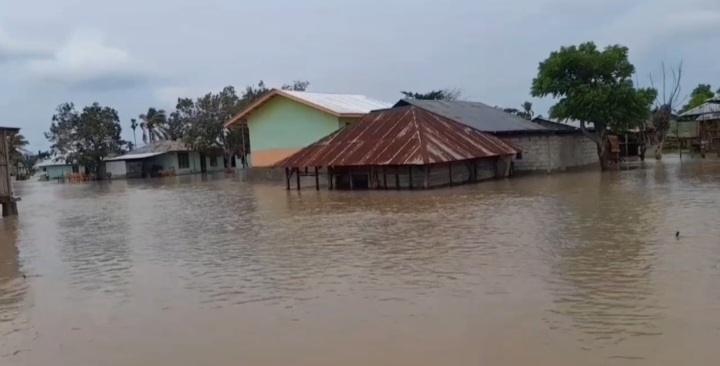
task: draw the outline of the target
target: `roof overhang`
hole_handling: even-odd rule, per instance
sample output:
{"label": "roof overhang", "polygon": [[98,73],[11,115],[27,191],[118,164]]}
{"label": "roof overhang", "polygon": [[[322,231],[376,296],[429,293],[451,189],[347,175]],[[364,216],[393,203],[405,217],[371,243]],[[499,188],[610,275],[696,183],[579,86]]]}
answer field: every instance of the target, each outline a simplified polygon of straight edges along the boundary
{"label": "roof overhang", "polygon": [[14,134],[19,132],[20,128],[0,126],[0,133],[7,133]]}
{"label": "roof overhang", "polygon": [[224,124],[224,128],[229,128],[235,125],[243,123],[249,115],[264,105],[275,97],[280,96],[294,101],[336,117],[346,117],[350,118],[357,117],[363,117],[366,113],[339,113],[324,107],[295,96],[280,89],[273,89],[241,111]]}
{"label": "roof overhang", "polygon": [[132,154],[128,154],[111,158],[105,159],[105,161],[119,161],[132,160],[143,159],[168,153],[169,152],[152,152],[150,153]]}

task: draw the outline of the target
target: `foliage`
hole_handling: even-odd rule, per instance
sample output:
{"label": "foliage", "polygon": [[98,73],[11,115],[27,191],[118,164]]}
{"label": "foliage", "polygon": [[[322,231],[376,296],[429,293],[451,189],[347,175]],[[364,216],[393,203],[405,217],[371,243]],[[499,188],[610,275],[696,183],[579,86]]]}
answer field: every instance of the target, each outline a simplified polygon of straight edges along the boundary
{"label": "foliage", "polygon": [[532,119],[534,115],[534,111],[532,109],[532,103],[528,101],[527,101],[522,104],[521,105],[522,110],[514,108],[504,108],[503,111],[511,114],[516,115],[525,119],[530,120]]}
{"label": "foliage", "polygon": [[139,125],[136,119],[131,119],[131,123],[130,126],[133,132],[133,141],[134,143],[133,147],[137,147],[136,130]]}
{"label": "foliage", "polygon": [[[706,100],[711,98],[716,95],[712,91],[711,85],[707,84],[700,84],[690,93],[690,98],[687,103],[682,107],[680,111],[681,113],[697,107],[703,104]],[[720,88],[718,91],[718,95],[720,95]]]}
{"label": "foliage", "polygon": [[409,99],[428,100],[437,100],[454,101],[459,99],[461,95],[461,91],[458,89],[440,89],[434,90],[424,93],[420,93],[408,91],[400,91],[404,96]]}
{"label": "foliage", "polygon": [[150,107],[146,114],[138,115],[141,122],[139,125],[143,132],[142,138],[144,143],[150,143],[162,140],[166,138],[165,134],[165,130],[167,123],[167,118],[165,110]]}
{"label": "foliage", "polygon": [[46,138],[51,142],[53,154],[64,156],[68,163],[82,164],[92,172],[97,174],[99,179],[103,179],[102,160],[106,157],[121,153],[128,142],[121,139],[121,127],[117,111],[112,108],[100,105],[96,102],[79,112],[75,108],[74,103],[65,103],[57,107],[56,112],[53,116],[49,132],[45,133]]}
{"label": "foliage", "polygon": [[7,142],[9,150],[10,157],[10,161],[15,164],[22,159],[23,153],[25,153],[25,147],[30,144],[22,134],[17,133],[9,136]]}
{"label": "foliage", "polygon": [[[582,132],[596,143],[600,162],[603,169],[607,167],[606,149],[605,145],[608,130],[625,131],[644,123],[650,117],[650,108],[658,93],[653,88],[639,89],[633,84],[632,77],[636,69],[628,59],[628,48],[620,45],[609,46],[600,51],[592,41],[576,46],[563,47],[558,51],[552,52],[548,58],[539,64],[537,77],[532,80],[531,94],[535,97],[551,96],[560,100],[550,110],[550,117],[562,120],[571,119],[580,120]],[[586,125],[587,121],[594,123],[594,128],[591,132]]]}

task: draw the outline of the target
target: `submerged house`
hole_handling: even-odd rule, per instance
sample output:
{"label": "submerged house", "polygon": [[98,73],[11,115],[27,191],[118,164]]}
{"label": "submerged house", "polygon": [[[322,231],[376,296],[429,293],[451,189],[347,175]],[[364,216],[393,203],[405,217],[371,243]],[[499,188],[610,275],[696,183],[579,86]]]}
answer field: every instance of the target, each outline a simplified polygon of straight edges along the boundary
{"label": "submerged house", "polygon": [[183,142],[166,140],[151,143],[123,155],[106,159],[106,172],[111,174],[112,178],[133,178],[203,173],[223,171],[225,166],[224,158],[221,153],[207,154],[196,151],[191,151]]}
{"label": "submerged house", "polygon": [[679,115],[676,124],[670,128],[674,127],[678,138],[689,141],[697,148],[711,149],[716,150],[720,153],[720,97],[715,97],[709,99],[704,103]]}
{"label": "submerged house", "polygon": [[561,171],[597,164],[597,154],[595,145],[591,140],[584,136],[580,130],[575,128],[566,128],[558,123],[546,124],[533,122],[480,102],[462,101],[446,101],[402,99],[395,106],[414,106],[473,128],[492,135],[520,149],[520,153],[513,159],[514,172],[548,172]]}
{"label": "submerged house", "polygon": [[300,189],[300,175],[314,175],[316,190],[320,187],[320,170],[327,171],[327,184],[330,189],[408,189],[440,187],[475,182],[492,178],[509,176],[511,158],[518,153],[515,147],[493,136],[461,123],[414,106],[407,106],[373,111],[358,121],[302,149],[275,165],[286,169],[286,189],[290,189],[293,174],[298,189]]}
{"label": "submerged house", "polygon": [[11,169],[12,163],[10,158],[11,152],[8,142],[11,136],[12,136],[19,132],[19,128],[3,127],[0,126],[0,204],[3,216],[17,215],[17,200],[13,194],[11,176]]}
{"label": "submerged house", "polygon": [[248,157],[249,166],[256,168],[269,167],[321,138],[357,121],[372,110],[388,108],[391,104],[375,100],[362,95],[334,94],[314,93],[273,89],[225,123],[225,127],[230,128],[246,123],[249,131],[249,143],[251,151]]}
{"label": "submerged house", "polygon": [[67,164],[65,157],[60,156],[48,159],[36,164],[35,169],[44,177],[49,180],[63,179],[75,173],[81,173],[85,172],[85,167],[77,164]]}

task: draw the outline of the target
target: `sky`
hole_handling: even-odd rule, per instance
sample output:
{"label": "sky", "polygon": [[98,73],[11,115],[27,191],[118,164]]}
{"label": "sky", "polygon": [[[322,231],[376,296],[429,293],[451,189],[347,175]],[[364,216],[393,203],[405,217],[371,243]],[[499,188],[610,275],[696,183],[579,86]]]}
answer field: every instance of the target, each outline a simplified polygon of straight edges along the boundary
{"label": "sky", "polygon": [[261,80],[273,88],[298,79],[311,81],[308,91],[365,95],[391,103],[400,99],[400,90],[425,91],[442,88],[460,88],[464,99],[505,107],[519,107],[525,100],[533,102],[535,113],[545,115],[553,100],[532,98],[528,93],[539,63],[562,46],[594,41],[600,47],[612,44],[628,45],[640,86],[649,86],[651,72],[659,80],[662,61],[671,66],[683,61],[682,96],[688,95],[698,83],[710,83],[714,89],[720,87],[720,0],[443,0],[343,0],[190,1],[186,0],[36,0],[32,1],[0,0],[0,126],[21,127],[33,151],[50,147],[43,135],[58,104],[73,101],[80,108],[95,102],[116,108],[121,116],[124,139],[133,140],[129,122],[152,106],[172,111],[178,97],[198,97],[231,84],[240,90]]}

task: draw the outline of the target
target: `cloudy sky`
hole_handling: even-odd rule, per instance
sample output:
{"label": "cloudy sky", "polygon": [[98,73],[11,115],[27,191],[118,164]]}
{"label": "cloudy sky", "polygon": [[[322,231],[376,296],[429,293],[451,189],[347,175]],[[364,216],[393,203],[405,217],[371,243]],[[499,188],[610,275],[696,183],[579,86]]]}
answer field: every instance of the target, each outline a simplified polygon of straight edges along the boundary
{"label": "cloudy sky", "polygon": [[49,147],[42,133],[47,130],[56,105],[70,100],[81,107],[95,101],[117,108],[123,121],[125,138],[132,139],[128,121],[151,106],[172,109],[178,96],[198,96],[230,84],[240,89],[261,79],[273,87],[295,79],[310,80],[310,91],[363,94],[392,103],[398,99],[400,90],[426,91],[435,88],[461,88],[464,98],[494,105],[518,107],[525,99],[534,102],[536,113],[546,114],[551,101],[530,98],[529,87],[539,62],[560,46],[592,40],[601,46],[618,43],[629,46],[642,83],[649,83],[648,72],[658,72],[661,61],[676,63],[683,59],[685,68],[683,91],[686,95],[701,81],[720,88],[720,49],[720,1],[716,0],[385,0],[327,0],[203,1],[173,0],[36,0],[32,1],[0,0],[0,125],[21,127],[34,150]]}

